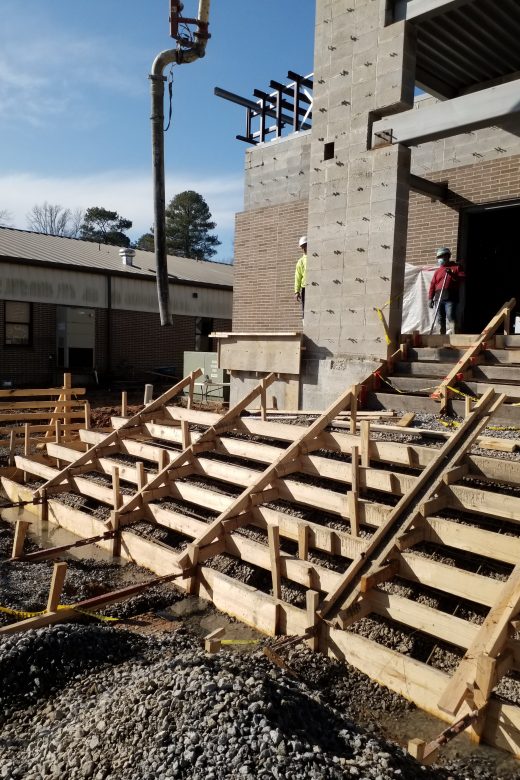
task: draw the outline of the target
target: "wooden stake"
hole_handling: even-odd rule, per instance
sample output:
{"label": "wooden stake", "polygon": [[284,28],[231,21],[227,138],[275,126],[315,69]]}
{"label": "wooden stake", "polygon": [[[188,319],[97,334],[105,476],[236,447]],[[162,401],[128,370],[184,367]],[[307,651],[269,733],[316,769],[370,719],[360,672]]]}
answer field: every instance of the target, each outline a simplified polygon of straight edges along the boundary
{"label": "wooden stake", "polygon": [[469,396],[465,396],[465,417],[466,417],[471,413],[472,409],[472,401],[473,399]]}
{"label": "wooden stake", "polygon": [[276,525],[268,524],[267,528],[268,534],[268,539],[270,555],[273,597],[277,602],[281,597],[281,583],[280,560],[280,540],[279,527]]}
{"label": "wooden stake", "polygon": [[354,435],[356,434],[357,422],[358,400],[359,385],[354,385],[352,389],[352,395],[350,409],[350,433]]}
{"label": "wooden stake", "polygon": [[9,448],[9,465],[14,467],[15,463],[15,431],[14,429],[10,431]]}
{"label": "wooden stake", "polygon": [[[189,544],[186,549],[186,553],[188,554],[190,562],[191,567],[197,567],[199,555],[200,547],[196,544]],[[187,579],[187,585],[186,592],[191,595],[196,595],[197,591],[198,578],[196,573]]]}
{"label": "wooden stake", "polygon": [[128,414],[128,396],[127,391],[122,391],[121,398],[121,417],[126,418]]}
{"label": "wooden stake", "polygon": [[225,628],[218,628],[204,637],[205,643],[205,651],[212,654],[220,651],[221,647],[221,643],[220,639],[225,633]]}
{"label": "wooden stake", "polygon": [[309,526],[305,523],[298,523],[298,557],[302,560],[308,561],[309,537]]}
{"label": "wooden stake", "polygon": [[85,428],[86,430],[90,430],[91,424],[91,410],[90,403],[87,399],[84,404],[84,411],[85,417],[84,422]]}
{"label": "wooden stake", "polygon": [[119,512],[115,510],[111,512],[111,527],[114,532],[114,536],[112,542],[112,556],[115,558],[119,558],[121,555],[121,539],[120,516]]}
{"label": "wooden stake", "polygon": [[360,483],[359,462],[359,452],[357,446],[353,446],[351,453],[351,489],[347,494],[347,504],[352,535],[356,537],[359,536],[360,519],[359,506],[359,487]]}
{"label": "wooden stake", "polygon": [[30,424],[25,422],[24,429],[24,456],[29,458],[30,454]]}
{"label": "wooden stake", "polygon": [[[63,400],[67,401],[71,400],[71,390],[72,386],[70,373],[64,373],[63,396]],[[65,431],[67,430],[67,426],[71,424],[70,409],[67,405],[64,408],[63,423],[65,427]]]}
{"label": "wooden stake", "polygon": [[169,460],[168,453],[169,452],[165,449],[159,449],[158,466],[158,471],[162,471],[166,466]]}
{"label": "wooden stake", "polygon": [[266,422],[267,416],[267,404],[266,387],[265,379],[262,379],[260,385],[261,383],[260,399],[261,419]]}
{"label": "wooden stake", "polygon": [[144,397],[143,402],[145,406],[149,405],[152,402],[153,398],[153,385],[151,384],[145,384]]}
{"label": "wooden stake", "polygon": [[317,612],[319,604],[319,592],[312,590],[307,590],[306,595],[306,603],[307,625],[309,629],[313,629],[314,633],[310,638],[306,640],[306,643],[311,650],[317,651],[319,646],[319,639],[317,631],[318,619]]}
{"label": "wooden stake", "polygon": [[370,465],[370,420],[361,420],[360,425],[360,442],[361,464],[364,468],[368,468]]}
{"label": "wooden stake", "polygon": [[56,612],[59,604],[66,575],[67,569],[67,563],[63,562],[54,564],[52,577],[47,604],[46,612],[51,613]]}
{"label": "wooden stake", "polygon": [[187,420],[182,420],[181,423],[182,447],[183,450],[187,449],[191,444],[191,436],[190,432],[189,423]]}
{"label": "wooden stake", "polygon": [[119,509],[122,505],[122,497],[120,489],[120,474],[118,465],[112,468],[112,502],[115,510]]}
{"label": "wooden stake", "polygon": [[193,405],[193,400],[195,385],[195,380],[193,376],[190,379],[188,390],[188,396],[187,407],[188,409],[192,409]]}
{"label": "wooden stake", "polygon": [[15,559],[19,557],[23,554],[23,548],[27,530],[31,524],[30,521],[22,520],[17,520],[16,524],[11,557]]}
{"label": "wooden stake", "polygon": [[147,481],[143,462],[141,461],[135,463],[137,477],[137,487],[140,492],[145,486]]}

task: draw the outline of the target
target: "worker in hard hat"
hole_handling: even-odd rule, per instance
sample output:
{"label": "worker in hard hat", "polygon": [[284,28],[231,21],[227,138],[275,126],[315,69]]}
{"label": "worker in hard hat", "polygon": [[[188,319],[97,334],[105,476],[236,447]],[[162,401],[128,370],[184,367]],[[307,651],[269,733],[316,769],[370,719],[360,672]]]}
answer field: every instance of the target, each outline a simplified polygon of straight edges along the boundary
{"label": "worker in hard hat", "polygon": [[307,254],[307,236],[304,235],[299,238],[299,246],[303,253],[296,263],[295,274],[295,295],[297,300],[301,301],[302,309],[302,314],[304,313],[305,299],[306,276]]}
{"label": "worker in hard hat", "polygon": [[454,334],[456,330],[457,307],[458,305],[461,280],[465,277],[460,264],[451,261],[451,250],[447,247],[442,247],[436,250],[437,263],[438,267],[435,271],[429,288],[429,304],[431,309],[437,307],[437,313],[441,334]]}

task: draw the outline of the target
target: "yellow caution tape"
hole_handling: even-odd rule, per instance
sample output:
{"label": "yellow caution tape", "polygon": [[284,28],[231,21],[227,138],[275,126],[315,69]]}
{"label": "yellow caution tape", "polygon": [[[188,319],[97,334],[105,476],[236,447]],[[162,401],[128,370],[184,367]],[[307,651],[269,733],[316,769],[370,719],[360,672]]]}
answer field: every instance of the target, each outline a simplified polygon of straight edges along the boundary
{"label": "yellow caution tape", "polygon": [[[407,391],[402,391],[386,378],[381,375],[382,374],[377,373],[376,375],[380,380],[388,385],[398,393],[401,394],[408,394]],[[414,392],[428,392],[437,389],[437,385],[431,386],[424,388],[415,389]]]}
{"label": "yellow caution tape", "polygon": [[253,639],[224,639],[220,640],[221,644],[230,645],[247,645],[258,644],[263,640]]}
{"label": "yellow caution tape", "polygon": [[29,618],[37,616],[44,614],[43,611],[34,612],[30,612],[19,610],[14,609],[6,607],[0,606],[0,612],[10,615],[20,617],[23,619]]}
{"label": "yellow caution tape", "polygon": [[[384,320],[383,311],[381,308],[377,308],[375,309],[380,320],[383,326],[384,331],[385,335],[385,339],[387,344],[388,345],[392,343],[389,334],[385,319]],[[387,305],[386,303],[385,306]]]}
{"label": "yellow caution tape", "polygon": [[[119,618],[104,616],[89,610],[78,609],[71,605],[58,605],[58,610],[72,609],[74,612],[94,618],[101,621],[110,622],[115,622],[119,621]],[[46,614],[45,610],[33,612],[25,611],[2,606],[0,606],[0,612],[10,615],[18,617],[22,619],[26,619],[39,616]]]}

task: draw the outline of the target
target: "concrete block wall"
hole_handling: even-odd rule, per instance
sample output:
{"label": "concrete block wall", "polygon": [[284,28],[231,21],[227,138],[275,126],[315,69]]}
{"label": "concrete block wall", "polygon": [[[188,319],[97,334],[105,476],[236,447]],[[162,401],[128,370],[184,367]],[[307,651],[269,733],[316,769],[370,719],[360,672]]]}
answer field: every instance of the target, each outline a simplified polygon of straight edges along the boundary
{"label": "concrete block wall", "polygon": [[310,131],[303,131],[279,139],[275,139],[248,149],[246,153],[245,170],[244,210],[249,211],[279,204],[307,199],[309,191],[310,145]]}
{"label": "concrete block wall", "polygon": [[[308,265],[307,293],[304,330],[306,348],[302,381],[302,407],[324,405],[352,383],[362,378],[387,355],[387,341],[377,310],[390,301],[385,309],[390,335],[398,331],[400,323],[400,300],[398,295],[402,286],[407,228],[410,153],[407,148],[396,146],[371,151],[367,148],[371,118],[413,106],[415,42],[410,31],[402,22],[385,27],[387,5],[385,0],[318,0],[315,45],[315,76],[310,181]],[[334,157],[324,160],[324,144],[334,143]]]}

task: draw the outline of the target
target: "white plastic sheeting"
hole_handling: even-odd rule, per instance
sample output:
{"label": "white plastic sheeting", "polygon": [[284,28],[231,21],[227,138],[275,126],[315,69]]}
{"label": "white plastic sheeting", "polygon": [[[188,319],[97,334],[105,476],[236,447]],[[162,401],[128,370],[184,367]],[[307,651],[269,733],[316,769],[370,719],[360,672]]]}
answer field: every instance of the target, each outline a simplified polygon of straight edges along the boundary
{"label": "white plastic sheeting", "polygon": [[405,268],[402,322],[401,332],[406,335],[416,331],[422,334],[429,334],[433,320],[435,310],[428,307],[428,293],[432,277],[437,266],[418,266],[406,263]]}

